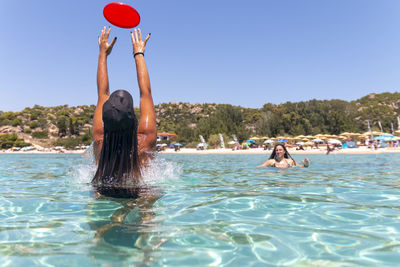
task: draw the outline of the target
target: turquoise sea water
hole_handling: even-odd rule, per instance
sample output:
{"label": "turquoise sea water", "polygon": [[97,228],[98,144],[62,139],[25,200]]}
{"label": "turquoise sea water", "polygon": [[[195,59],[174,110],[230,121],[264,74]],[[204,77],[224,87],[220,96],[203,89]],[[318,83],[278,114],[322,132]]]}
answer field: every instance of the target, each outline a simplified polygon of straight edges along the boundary
{"label": "turquoise sea water", "polygon": [[[144,200],[128,200],[96,199],[89,184],[94,168],[86,159],[79,155],[2,155],[0,157],[0,266],[206,266],[274,266],[278,265],[301,266],[398,266],[400,258],[400,154],[358,155],[312,155],[310,169],[296,168],[284,170],[269,168],[254,168],[266,159],[267,155],[160,155],[146,175],[146,179],[153,187]],[[298,161],[304,156],[295,156]]]}

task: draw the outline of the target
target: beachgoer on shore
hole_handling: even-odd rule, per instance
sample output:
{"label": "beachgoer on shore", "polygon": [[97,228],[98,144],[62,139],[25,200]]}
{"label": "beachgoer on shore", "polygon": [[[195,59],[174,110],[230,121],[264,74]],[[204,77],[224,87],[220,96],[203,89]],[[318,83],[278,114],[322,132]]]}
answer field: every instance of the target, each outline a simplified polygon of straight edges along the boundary
{"label": "beachgoer on shore", "polygon": [[110,54],[117,39],[115,37],[110,44],[108,40],[111,28],[104,27],[98,40],[99,46],[99,52],[97,76],[98,100],[93,122],[94,153],[97,167],[92,183],[98,193],[106,196],[127,198],[136,196],[141,190],[140,185],[142,181],[141,176],[141,170],[153,156],[157,136],[155,115],[149,76],[144,57],[145,48],[150,34],[142,41],[141,31],[135,29],[131,36],[133,48],[133,56],[136,65],[137,77],[140,93],[140,123],[136,119],[133,107],[133,100],[131,94],[124,90],[117,90],[110,95],[107,67],[107,58]]}
{"label": "beachgoer on shore", "polygon": [[305,158],[302,165],[296,162],[291,156],[283,144],[278,144],[274,147],[273,151],[270,156],[269,159],[262,164],[256,167],[271,167],[284,168],[288,168],[296,166],[301,167],[308,167],[310,162],[308,158]]}
{"label": "beachgoer on shore", "polygon": [[333,144],[332,147],[328,144],[327,145],[327,154],[326,152],[327,155],[331,152],[335,150],[335,146]]}

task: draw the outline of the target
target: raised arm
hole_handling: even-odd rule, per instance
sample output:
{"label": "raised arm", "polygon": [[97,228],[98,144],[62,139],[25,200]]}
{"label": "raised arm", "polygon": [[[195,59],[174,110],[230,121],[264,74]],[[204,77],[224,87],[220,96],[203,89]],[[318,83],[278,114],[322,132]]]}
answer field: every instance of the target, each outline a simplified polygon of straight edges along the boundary
{"label": "raised arm", "polygon": [[145,48],[147,42],[150,37],[150,33],[143,42],[142,40],[141,29],[136,30],[135,28],[134,33],[131,32],[131,37],[133,46],[133,50],[137,73],[137,78],[140,91],[140,120],[138,129],[139,145],[139,149],[147,151],[154,151],[157,135],[156,125],[156,121],[152,96],[151,91],[150,80],[147,68],[144,57]]}
{"label": "raised arm", "polygon": [[111,28],[106,31],[106,27],[104,27],[98,40],[99,48],[99,52],[97,74],[97,87],[98,97],[97,104],[93,120],[93,127],[94,149],[94,153],[97,161],[99,153],[101,150],[103,138],[103,132],[104,134],[102,115],[102,109],[104,102],[108,99],[110,94],[109,89],[109,85],[107,67],[107,57],[111,52],[117,38],[115,37],[109,45],[108,39]]}
{"label": "raised arm", "polygon": [[295,166],[302,167],[307,167],[305,168],[309,167],[310,162],[308,158],[307,157],[302,161],[303,165],[300,164],[294,160],[293,159]]}

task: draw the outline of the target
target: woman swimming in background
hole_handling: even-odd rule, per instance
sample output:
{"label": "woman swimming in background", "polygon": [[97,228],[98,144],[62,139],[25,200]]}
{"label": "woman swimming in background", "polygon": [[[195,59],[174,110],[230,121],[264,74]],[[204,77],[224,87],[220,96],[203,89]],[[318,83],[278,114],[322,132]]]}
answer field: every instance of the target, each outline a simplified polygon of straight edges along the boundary
{"label": "woman swimming in background", "polygon": [[108,44],[108,39],[111,28],[104,27],[98,40],[99,46],[99,52],[97,76],[98,100],[93,122],[94,153],[97,167],[92,183],[99,194],[112,197],[136,197],[141,192],[140,185],[142,181],[141,176],[141,168],[145,166],[148,160],[152,158],[155,150],[156,136],[156,122],[149,76],[144,57],[145,48],[150,34],[142,41],[141,31],[135,29],[131,36],[133,47],[133,56],[136,64],[137,76],[140,92],[140,121],[138,125],[133,108],[133,99],[129,92],[122,90],[115,91],[110,96],[107,68],[107,57],[111,52],[116,41],[116,37]]}
{"label": "woman swimming in background", "polygon": [[307,157],[303,162],[303,165],[301,165],[294,160],[290,155],[286,148],[283,144],[276,144],[274,148],[269,159],[262,164],[256,167],[271,167],[284,168],[288,168],[296,166],[301,167],[308,167],[309,165],[309,161]]}

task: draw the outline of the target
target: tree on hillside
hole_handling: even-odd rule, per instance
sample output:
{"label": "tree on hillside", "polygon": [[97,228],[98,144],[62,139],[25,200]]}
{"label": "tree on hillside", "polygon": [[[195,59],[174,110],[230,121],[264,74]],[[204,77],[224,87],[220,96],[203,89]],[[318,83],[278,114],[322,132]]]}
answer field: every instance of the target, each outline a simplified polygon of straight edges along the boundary
{"label": "tree on hillside", "polygon": [[66,116],[62,115],[58,117],[57,117],[56,121],[56,125],[58,128],[58,135],[61,137],[66,136],[67,132],[67,122],[68,118]]}
{"label": "tree on hillside", "polygon": [[208,118],[202,118],[199,122],[196,131],[196,136],[203,135],[207,140],[212,134],[216,134],[223,133],[229,135],[235,134],[241,140],[248,138],[250,134],[246,130],[243,120],[243,115],[239,107],[235,107],[231,105],[227,104],[218,105],[217,110]]}

